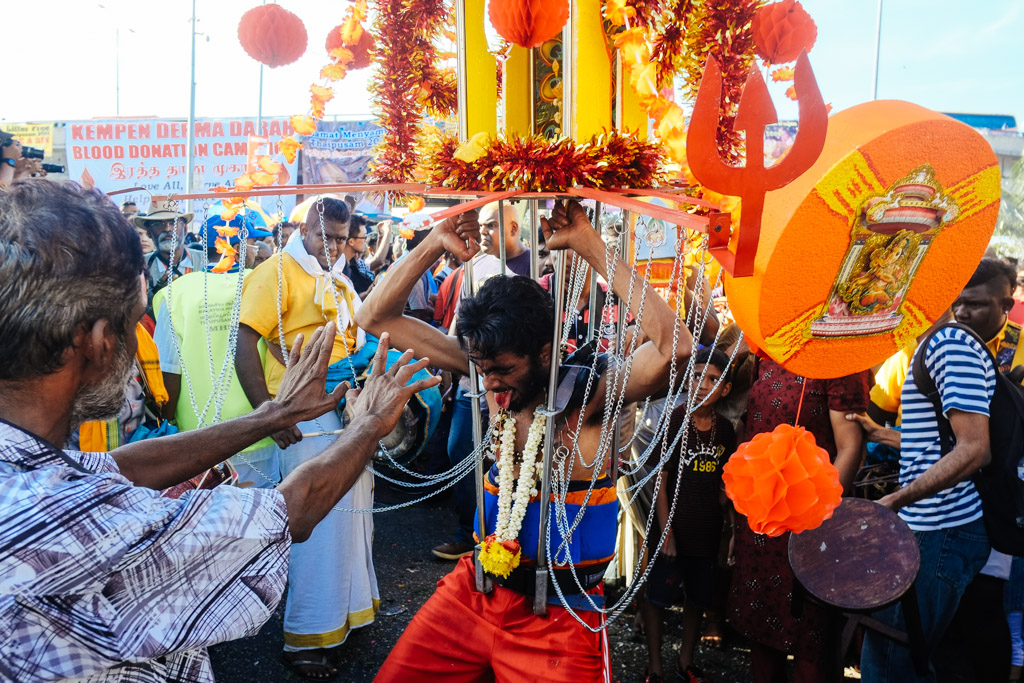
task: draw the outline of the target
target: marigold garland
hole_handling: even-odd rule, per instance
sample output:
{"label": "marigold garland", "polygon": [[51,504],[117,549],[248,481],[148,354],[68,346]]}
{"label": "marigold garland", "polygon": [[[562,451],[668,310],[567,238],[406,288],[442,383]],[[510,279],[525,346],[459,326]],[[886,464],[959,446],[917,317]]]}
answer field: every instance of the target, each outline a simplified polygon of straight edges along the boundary
{"label": "marigold garland", "polygon": [[454,136],[444,135],[425,153],[420,170],[422,182],[463,190],[494,191],[518,188],[527,191],[562,192],[573,186],[599,188],[627,187],[634,188],[652,187],[664,182],[666,158],[660,145],[640,141],[631,134],[608,130],[583,143],[577,143],[570,139],[550,140],[541,136],[488,139],[484,133],[461,145]]}
{"label": "marigold garland", "polygon": [[520,563],[521,551],[518,537],[531,498],[537,494],[536,486],[538,474],[544,476],[540,452],[545,430],[547,417],[542,415],[542,406],[536,409],[521,456],[518,481],[514,478],[515,459],[516,420],[512,415],[503,413],[499,418],[501,429],[497,452],[492,443],[492,453],[497,456],[498,476],[498,491],[497,512],[494,532],[487,536],[481,546],[479,557],[483,569],[490,574],[507,578]]}

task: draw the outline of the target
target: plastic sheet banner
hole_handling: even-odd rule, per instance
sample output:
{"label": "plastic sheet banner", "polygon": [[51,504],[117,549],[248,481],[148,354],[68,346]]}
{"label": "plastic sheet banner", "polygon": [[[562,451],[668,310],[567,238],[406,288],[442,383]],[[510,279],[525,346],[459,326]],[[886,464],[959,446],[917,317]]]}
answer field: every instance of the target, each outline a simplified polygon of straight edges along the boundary
{"label": "plastic sheet banner", "polygon": [[34,147],[43,149],[45,157],[49,159],[53,155],[52,123],[14,123],[4,122],[0,128],[21,142],[24,147]]}
{"label": "plastic sheet banner", "polygon": [[[300,154],[303,184],[329,184],[365,182],[369,180],[369,165],[373,158],[372,151],[383,135],[385,130],[373,120],[356,121],[320,121],[316,132],[304,141],[304,146]],[[379,209],[370,197],[358,197],[360,210],[373,211]]]}
{"label": "plastic sheet banner", "polygon": [[[172,195],[186,193],[186,166],[188,131],[187,121],[180,119],[117,119],[67,122],[66,131],[68,177],[79,182],[90,182],[105,193],[139,186],[146,190],[116,196],[117,201],[133,200],[142,211],[147,211],[150,202],[149,193]],[[250,138],[259,134],[274,141],[293,132],[287,118],[264,118],[259,132],[254,118],[200,119],[195,121],[193,168],[193,192],[208,191],[219,185],[230,185],[233,179],[246,172]],[[286,163],[280,154],[275,141],[264,148],[285,166],[277,181],[281,185],[294,183],[299,162]],[[277,197],[263,197],[260,203],[269,214],[279,210]],[[295,196],[281,196],[281,208],[286,213],[294,207]],[[203,203],[197,200],[193,209],[201,216]]]}

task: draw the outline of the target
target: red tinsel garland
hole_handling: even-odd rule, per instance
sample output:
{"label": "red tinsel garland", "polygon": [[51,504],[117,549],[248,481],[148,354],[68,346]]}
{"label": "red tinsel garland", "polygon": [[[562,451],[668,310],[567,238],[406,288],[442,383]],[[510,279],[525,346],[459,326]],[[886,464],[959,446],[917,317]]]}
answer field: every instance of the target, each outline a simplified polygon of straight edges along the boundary
{"label": "red tinsel garland", "polygon": [[743,142],[739,134],[732,129],[741,94],[754,59],[754,47],[751,23],[756,10],[763,4],[763,0],[732,0],[728,2],[705,2],[699,14],[691,23],[693,29],[688,32],[687,42],[691,53],[695,52],[700,67],[686,69],[687,85],[691,93],[696,94],[708,55],[715,57],[722,70],[723,85],[721,103],[721,116],[717,135],[720,153],[724,159],[731,163],[739,162],[743,148]]}
{"label": "red tinsel garland", "polygon": [[636,139],[633,135],[609,130],[580,145],[568,138],[553,141],[542,137],[498,139],[491,142],[480,157],[469,163],[455,158],[460,143],[454,136],[446,135],[424,156],[421,169],[423,182],[462,190],[497,191],[516,188],[531,191],[562,192],[571,187],[610,188],[619,187],[642,188],[655,186],[665,180],[663,166],[666,160],[661,146]]}
{"label": "red tinsel garland", "polygon": [[377,180],[383,182],[403,182],[410,179],[416,166],[416,139],[419,133],[424,108],[448,116],[454,109],[454,93],[453,80],[445,71],[437,69],[434,43],[451,19],[451,6],[444,0],[380,0],[377,4],[374,34],[377,38],[378,70],[371,84],[374,102],[380,113],[380,123],[386,131],[376,150],[372,171]]}

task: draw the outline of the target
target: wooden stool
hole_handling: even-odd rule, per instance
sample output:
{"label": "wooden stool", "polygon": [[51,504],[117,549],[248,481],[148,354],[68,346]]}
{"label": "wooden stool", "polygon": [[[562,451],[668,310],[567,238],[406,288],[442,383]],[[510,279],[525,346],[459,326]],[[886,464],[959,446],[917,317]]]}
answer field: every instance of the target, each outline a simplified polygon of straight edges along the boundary
{"label": "wooden stool", "polygon": [[[842,632],[834,635],[838,680],[842,680],[842,664],[859,624],[908,646],[916,669],[922,675],[928,671],[928,660],[924,646],[917,600],[913,585],[920,566],[920,551],[914,534],[898,515],[875,502],[856,498],[845,498],[832,516],[816,529],[791,535],[788,550],[789,560],[797,580],[811,597],[841,613],[846,619]],[[907,626],[907,632],[899,631],[870,617],[869,613],[897,602],[901,601]]]}

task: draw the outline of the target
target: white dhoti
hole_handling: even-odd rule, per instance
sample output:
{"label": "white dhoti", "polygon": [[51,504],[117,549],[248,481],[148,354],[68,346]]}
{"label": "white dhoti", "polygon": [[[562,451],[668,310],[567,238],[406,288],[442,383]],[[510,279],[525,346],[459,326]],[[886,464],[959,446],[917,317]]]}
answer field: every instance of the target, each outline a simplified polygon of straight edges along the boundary
{"label": "white dhoti", "polygon": [[[373,515],[332,511],[315,527],[308,541],[291,545],[289,577],[284,623],[285,650],[290,651],[337,646],[345,641],[350,630],[373,623],[379,604],[379,593],[372,560]],[[337,437],[313,437],[279,452],[281,473],[284,478],[298,466],[320,454]],[[373,506],[373,480],[371,472],[365,471],[336,507],[367,510]],[[333,411],[314,421],[301,422],[298,426],[302,432],[331,431],[342,428],[339,417]]]}

